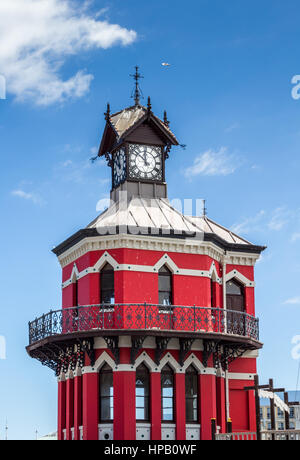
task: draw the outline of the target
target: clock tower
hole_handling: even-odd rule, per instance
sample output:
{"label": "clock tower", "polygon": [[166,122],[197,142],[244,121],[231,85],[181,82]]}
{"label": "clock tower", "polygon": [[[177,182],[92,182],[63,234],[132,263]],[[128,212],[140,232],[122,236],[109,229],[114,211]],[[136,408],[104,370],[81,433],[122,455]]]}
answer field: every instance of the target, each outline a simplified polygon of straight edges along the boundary
{"label": "clock tower", "polygon": [[106,159],[111,170],[112,181],[110,206],[86,226],[82,227],[53,249],[62,269],[62,305],[29,322],[28,354],[54,371],[58,380],[58,440],[85,440],[122,441],[126,440],[161,441],[208,440],[214,437],[214,426],[219,427],[220,433],[226,433],[226,422],[231,419],[234,433],[252,434],[255,430],[255,399],[252,391],[246,392],[244,387],[252,387],[257,373],[256,360],[263,345],[260,341],[258,320],[255,315],[255,264],[265,247],[255,245],[215,222],[206,215],[189,217],[175,209],[168,200],[165,178],[165,163],[173,146],[179,145],[170,128],[166,113],[161,120],[152,111],[150,98],[146,106],[140,105],[139,73],[136,67],[134,105],[116,113],[111,113],[109,105],[105,115],[106,123],[98,155]]}
{"label": "clock tower", "polygon": [[166,111],[162,120],[153,114],[149,97],[147,107],[140,104],[140,96],[141,92],[138,85],[140,76],[137,66],[134,77],[136,81],[135,97],[135,105],[113,114],[110,113],[109,103],[105,114],[106,124],[98,154],[99,158],[105,156],[112,171],[112,181],[111,200],[118,201],[120,191],[126,191],[128,198],[135,196],[141,196],[145,198],[167,198],[167,186],[165,180],[165,164],[172,146],[178,145],[178,141],[170,129]]}

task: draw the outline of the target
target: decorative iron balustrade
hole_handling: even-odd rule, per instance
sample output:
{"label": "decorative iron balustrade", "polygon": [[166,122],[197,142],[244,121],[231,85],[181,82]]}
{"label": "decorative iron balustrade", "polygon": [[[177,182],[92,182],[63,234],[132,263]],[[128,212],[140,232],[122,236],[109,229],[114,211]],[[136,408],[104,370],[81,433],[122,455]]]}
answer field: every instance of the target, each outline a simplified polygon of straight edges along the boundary
{"label": "decorative iron balustrade", "polygon": [[224,334],[235,335],[259,340],[259,323],[257,318],[245,313],[217,308],[157,305],[145,304],[119,304],[111,305],[101,304],[103,305],[80,306],[53,311],[29,323],[29,344],[57,335],[96,330],[122,330],[175,331]]}

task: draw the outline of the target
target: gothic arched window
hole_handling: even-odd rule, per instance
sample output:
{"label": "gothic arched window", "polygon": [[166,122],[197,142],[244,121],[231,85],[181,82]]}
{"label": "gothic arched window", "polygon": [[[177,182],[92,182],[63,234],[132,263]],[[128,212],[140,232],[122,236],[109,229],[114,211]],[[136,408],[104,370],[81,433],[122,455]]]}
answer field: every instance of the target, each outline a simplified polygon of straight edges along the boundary
{"label": "gothic arched window", "polygon": [[172,274],[169,269],[165,266],[163,266],[159,271],[158,278],[159,276],[159,305],[172,305],[173,298],[172,289]]}
{"label": "gothic arched window", "polygon": [[114,271],[113,267],[109,264],[107,263],[103,268],[101,271],[100,276],[100,303],[114,304],[115,302],[114,276]]}
{"label": "gothic arched window", "polygon": [[150,417],[149,410],[149,405],[150,383],[150,375],[147,367],[142,363],[136,370],[136,420],[141,421],[149,421]]}
{"label": "gothic arched window", "polygon": [[113,372],[111,368],[107,363],[100,369],[99,382],[99,400],[100,406],[99,410],[100,420],[102,422],[112,421],[114,416],[114,400],[113,377]]}
{"label": "gothic arched window", "polygon": [[191,364],[186,371],[185,378],[185,388],[186,410],[186,423],[197,423],[198,421],[198,373],[195,368]]}
{"label": "gothic arched window", "polygon": [[165,422],[169,422],[174,420],[174,374],[172,370],[168,364],[161,370],[161,399],[162,421]]}
{"label": "gothic arched window", "polygon": [[244,293],[244,289],[242,285],[237,281],[233,279],[226,283],[226,298],[227,310],[229,310],[243,312],[245,311]]}

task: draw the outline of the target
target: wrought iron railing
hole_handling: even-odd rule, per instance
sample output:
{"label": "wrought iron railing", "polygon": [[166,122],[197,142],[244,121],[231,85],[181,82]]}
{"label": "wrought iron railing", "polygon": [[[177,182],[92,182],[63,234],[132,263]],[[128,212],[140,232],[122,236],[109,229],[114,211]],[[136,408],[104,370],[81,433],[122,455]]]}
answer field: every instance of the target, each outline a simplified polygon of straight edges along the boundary
{"label": "wrought iron railing", "polygon": [[181,331],[205,333],[217,333],[241,336],[259,340],[259,326],[258,319],[246,313],[226,310],[219,308],[156,305],[146,304],[123,304],[107,305],[80,306],[53,311],[29,323],[29,344],[57,335],[96,330],[136,330]]}

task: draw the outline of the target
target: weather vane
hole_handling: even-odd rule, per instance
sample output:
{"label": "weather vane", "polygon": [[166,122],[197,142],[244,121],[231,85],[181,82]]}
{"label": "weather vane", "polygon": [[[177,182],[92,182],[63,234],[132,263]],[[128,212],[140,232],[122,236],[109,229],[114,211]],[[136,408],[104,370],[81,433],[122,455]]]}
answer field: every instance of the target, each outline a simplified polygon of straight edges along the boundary
{"label": "weather vane", "polygon": [[132,98],[134,98],[136,106],[140,104],[140,98],[143,98],[143,94],[141,89],[139,85],[139,81],[141,78],[145,78],[139,73],[139,67],[137,66],[135,68],[136,70],[135,74],[133,74],[129,75],[134,78],[135,82],[135,88],[131,97]]}

